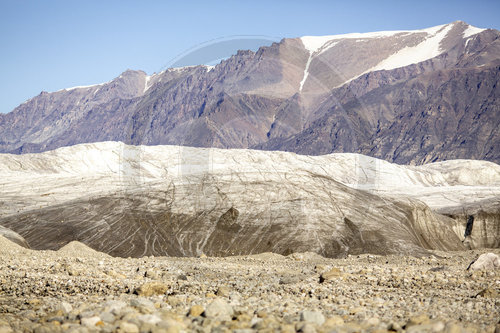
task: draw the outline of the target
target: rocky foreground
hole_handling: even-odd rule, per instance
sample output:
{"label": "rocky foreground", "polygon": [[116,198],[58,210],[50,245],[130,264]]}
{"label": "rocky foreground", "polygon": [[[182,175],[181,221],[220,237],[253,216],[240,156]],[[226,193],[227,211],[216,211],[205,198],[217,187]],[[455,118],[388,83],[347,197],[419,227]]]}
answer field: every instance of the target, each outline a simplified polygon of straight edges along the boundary
{"label": "rocky foreground", "polygon": [[349,256],[344,259],[328,259],[312,253],[295,253],[288,256],[266,253],[257,255],[217,258],[204,257],[196,258],[149,257],[137,258],[116,258],[95,251],[78,242],[73,242],[57,251],[35,251],[26,249],[0,236],[0,332],[230,332],[391,332],[500,332],[500,269],[466,270],[479,253],[492,252],[500,255],[499,249],[461,252],[435,252],[430,257],[382,256],[367,255]]}

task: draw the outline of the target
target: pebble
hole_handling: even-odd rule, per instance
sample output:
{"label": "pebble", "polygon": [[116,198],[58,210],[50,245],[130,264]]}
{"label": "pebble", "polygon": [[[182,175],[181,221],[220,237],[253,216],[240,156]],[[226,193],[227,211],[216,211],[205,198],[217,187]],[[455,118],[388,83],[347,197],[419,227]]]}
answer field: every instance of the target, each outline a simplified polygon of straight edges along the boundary
{"label": "pebble", "polygon": [[203,306],[199,305],[195,305],[191,307],[189,312],[189,316],[195,317],[197,316],[201,316],[202,314],[205,310]]}
{"label": "pebble", "polygon": [[92,327],[97,326],[95,325],[101,321],[101,318],[97,316],[93,316],[93,317],[82,318],[81,320],[81,324],[88,327]]}
{"label": "pebble", "polygon": [[142,285],[138,288],[135,291],[136,294],[140,296],[146,296],[146,297],[154,295],[160,295],[165,294],[165,293],[169,288],[170,287],[166,284],[161,282],[150,282]]}
{"label": "pebble", "polygon": [[123,321],[119,323],[118,330],[119,333],[139,333],[139,327],[136,325],[135,324],[124,321]]}
{"label": "pebble", "polygon": [[486,254],[482,254],[475,260],[469,265],[468,269],[472,271],[483,270],[492,270],[499,269],[500,267],[500,257],[497,255],[493,253],[484,253]]}
{"label": "pebble", "polygon": [[306,322],[315,324],[319,326],[323,325],[325,321],[325,319],[324,315],[320,312],[316,311],[312,311],[306,310],[307,311],[302,311],[300,314],[300,320]]}
{"label": "pebble", "polygon": [[234,311],[230,305],[226,303],[223,299],[217,298],[211,302],[207,307],[204,312],[207,318],[217,319],[223,321],[230,321]]}

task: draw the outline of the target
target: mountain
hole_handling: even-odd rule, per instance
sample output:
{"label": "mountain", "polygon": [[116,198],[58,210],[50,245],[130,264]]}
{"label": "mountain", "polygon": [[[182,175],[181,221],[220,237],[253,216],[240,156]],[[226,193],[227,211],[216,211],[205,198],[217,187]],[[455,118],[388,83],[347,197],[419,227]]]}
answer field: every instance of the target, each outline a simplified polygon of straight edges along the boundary
{"label": "mountain", "polygon": [[416,166],[402,166],[362,155],[345,153],[320,156],[297,155],[293,153],[233,149],[229,150],[170,146],[131,146],[116,142],[103,142],[92,144],[82,144],[37,154],[0,154],[1,184],[0,225],[22,235],[32,249],[57,249],[72,241],[80,241],[96,250],[123,257],[151,255],[194,256],[203,253],[214,256],[271,252],[283,254],[312,251],[331,258],[361,253],[427,255],[429,250],[454,250],[500,246],[500,165],[485,161],[456,160]]}
{"label": "mountain", "polygon": [[44,92],[19,106],[10,113],[0,115],[0,152],[21,153],[40,152],[74,144],[107,141],[119,141],[134,145],[154,145],[163,144],[205,147],[281,150],[313,155],[341,152],[361,153],[401,164],[415,164],[459,158],[480,159],[500,163],[500,126],[498,90],[500,71],[500,31],[476,28],[460,21],[416,31],[393,31],[285,39],[268,47],[261,47],[257,52],[241,51],[214,67],[204,66],[173,68],[148,76],[145,72],[128,70],[112,81],[98,85],[65,89],[51,93]]}

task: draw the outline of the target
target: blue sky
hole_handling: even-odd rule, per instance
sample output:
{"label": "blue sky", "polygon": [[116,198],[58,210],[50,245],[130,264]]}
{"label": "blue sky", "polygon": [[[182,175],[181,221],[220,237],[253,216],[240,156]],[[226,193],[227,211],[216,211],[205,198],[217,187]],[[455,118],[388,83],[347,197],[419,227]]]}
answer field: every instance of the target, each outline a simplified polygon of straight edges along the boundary
{"label": "blue sky", "polygon": [[141,69],[149,73],[159,71],[172,64],[179,64],[179,59],[204,61],[202,56],[189,58],[183,57],[193,51],[215,43],[239,39],[248,39],[242,43],[227,43],[225,51],[231,53],[231,47],[257,48],[259,44],[286,37],[296,37],[306,35],[320,35],[387,30],[418,29],[460,20],[479,27],[500,29],[500,1],[403,1],[258,1],[156,1],[152,0],[136,1],[122,0],[48,1],[28,1],[0,0],[0,112],[9,112],[22,102],[44,91],[53,91],[72,86],[86,85],[108,81],[127,69]]}

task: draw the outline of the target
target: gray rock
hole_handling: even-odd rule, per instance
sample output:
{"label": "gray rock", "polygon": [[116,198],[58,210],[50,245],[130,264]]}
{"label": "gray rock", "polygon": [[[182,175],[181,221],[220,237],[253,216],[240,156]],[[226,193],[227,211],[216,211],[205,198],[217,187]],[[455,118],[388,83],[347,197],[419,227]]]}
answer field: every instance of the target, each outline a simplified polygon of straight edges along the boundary
{"label": "gray rock", "polygon": [[103,322],[108,323],[113,323],[116,319],[116,317],[110,312],[101,312],[99,316]]}
{"label": "gray rock", "polygon": [[315,311],[305,310],[300,313],[300,320],[306,322],[315,324],[319,326],[320,326],[325,322],[325,318],[323,314],[319,311]]}
{"label": "gray rock", "polygon": [[105,310],[112,313],[116,315],[120,310],[127,306],[127,304],[126,303],[122,301],[113,300],[105,303],[104,306]]}
{"label": "gray rock", "polygon": [[81,320],[81,324],[88,327],[95,327],[95,325],[102,319],[98,316],[92,316],[94,317],[90,317],[82,318]]}
{"label": "gray rock", "polygon": [[73,309],[72,305],[66,302],[60,302],[56,310],[60,310],[64,313],[66,314],[72,311]]}
{"label": "gray rock", "polygon": [[156,295],[160,295],[165,294],[165,292],[169,289],[169,285],[165,283],[157,281],[153,282],[145,283],[135,290],[134,294],[135,293],[140,296],[144,296],[146,297]]}
{"label": "gray rock", "polygon": [[137,319],[141,322],[150,324],[154,325],[158,323],[163,320],[161,318],[155,315],[149,314],[145,314],[137,317]]}
{"label": "gray rock", "polygon": [[139,327],[136,325],[135,324],[124,321],[123,321],[119,323],[119,326],[120,332],[127,333],[139,333]]}
{"label": "gray rock", "polygon": [[474,261],[469,265],[468,270],[474,271],[477,270],[494,270],[500,268],[500,257],[493,253],[486,253],[481,255]]}
{"label": "gray rock", "polygon": [[204,313],[206,318],[215,319],[226,321],[231,321],[233,313],[233,308],[221,298],[217,298],[209,304],[206,308]]}
{"label": "gray rock", "polygon": [[154,309],[154,303],[150,300],[146,298],[142,297],[139,297],[135,298],[130,301],[130,305],[133,307],[140,308],[145,308]]}

